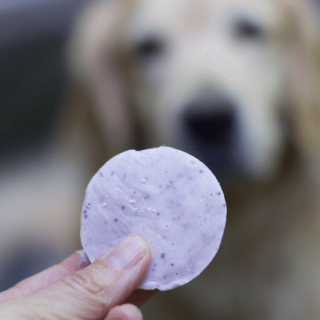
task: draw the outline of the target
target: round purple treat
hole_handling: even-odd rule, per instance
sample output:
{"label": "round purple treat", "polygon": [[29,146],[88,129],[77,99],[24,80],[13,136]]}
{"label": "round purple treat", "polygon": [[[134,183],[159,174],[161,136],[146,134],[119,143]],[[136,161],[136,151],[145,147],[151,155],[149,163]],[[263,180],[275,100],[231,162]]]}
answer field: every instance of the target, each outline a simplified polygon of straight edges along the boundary
{"label": "round purple treat", "polygon": [[143,289],[153,289],[168,290],[186,284],[201,273],[211,261],[218,250],[225,227],[226,217],[226,203],[221,187],[212,172],[198,159],[184,152],[168,147],[161,147],[140,151],[130,150],[117,155],[111,159],[94,175],[87,188],[81,216],[81,241],[85,251],[92,262],[131,233],[140,235],[146,239],[150,246],[152,255],[149,268],[139,287]]}

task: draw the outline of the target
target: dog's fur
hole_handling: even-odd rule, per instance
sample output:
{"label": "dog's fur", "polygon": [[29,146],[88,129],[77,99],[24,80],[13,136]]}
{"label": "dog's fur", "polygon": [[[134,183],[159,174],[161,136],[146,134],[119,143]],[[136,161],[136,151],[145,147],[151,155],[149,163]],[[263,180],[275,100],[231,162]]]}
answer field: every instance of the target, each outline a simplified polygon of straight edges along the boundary
{"label": "dog's fur", "polygon": [[[313,7],[305,0],[164,0],[97,0],[86,9],[76,25],[69,46],[69,61],[73,79],[73,94],[68,104],[68,114],[64,114],[57,130],[57,138],[50,148],[50,155],[58,156],[56,150],[67,150],[70,158],[82,168],[82,180],[69,179],[75,186],[82,182],[110,157],[126,149],[151,147],[164,144],[188,151],[203,160],[217,175],[225,192],[228,208],[228,222],[220,250],[210,266],[196,279],[189,284],[177,289],[159,294],[143,308],[147,319],[292,319],[320,319],[320,251],[317,247],[320,229],[318,192],[320,182],[319,125],[319,31],[313,18]],[[74,218],[73,209],[59,211],[55,208],[57,224]],[[54,229],[45,233],[54,240]],[[92,160],[80,162],[79,156]],[[69,202],[75,203],[79,200],[74,196]],[[40,229],[44,224],[35,219]],[[75,141],[79,144],[79,148],[72,147]]]}
{"label": "dog's fur", "polygon": [[[150,147],[164,144],[183,149],[198,156],[205,161],[220,178],[225,189],[229,216],[226,231],[219,253],[207,270],[195,282],[167,294],[171,301],[163,294],[148,304],[153,311],[152,319],[176,319],[231,319],[315,319],[320,317],[320,283],[318,275],[320,252],[317,247],[320,228],[318,195],[319,173],[319,97],[317,86],[319,79],[319,45],[318,30],[312,19],[309,4],[296,1],[239,1],[235,0],[221,1],[109,1],[98,1],[81,18],[72,42],[71,62],[77,79],[81,79],[90,93],[95,106],[85,113],[93,119],[89,126],[95,125],[106,149],[109,157],[129,147]],[[205,126],[204,118],[213,118],[212,127],[234,126],[221,136],[206,137],[210,142],[201,140],[197,126],[192,121],[197,118],[201,126]],[[159,312],[171,306],[173,311]]]}
{"label": "dog's fur", "polygon": [[194,281],[182,288],[162,294],[147,305],[144,311],[153,319],[320,319],[320,252],[318,245],[320,230],[319,181],[319,119],[319,32],[312,15],[313,8],[308,1],[276,0],[236,0],[172,1],[144,0],[132,1],[99,1],[87,10],[76,27],[71,46],[71,64],[76,79],[81,81],[89,91],[95,106],[86,112],[91,114],[110,156],[130,147],[150,147],[164,144],[185,150],[198,156],[217,174],[225,191],[228,207],[228,220],[225,234],[218,255],[207,269]]}
{"label": "dog's fur", "polygon": [[[225,234],[218,255],[202,275],[188,285],[157,297],[145,307],[145,312],[153,319],[320,319],[320,252],[318,245],[320,231],[319,178],[319,89],[319,31],[311,13],[313,9],[309,2],[288,0],[166,1],[148,0],[132,1],[99,1],[87,10],[77,26],[71,45],[71,62],[75,77],[88,87],[95,107],[86,112],[97,114],[92,116],[110,156],[130,147],[149,147],[165,144],[185,150],[198,156],[217,174],[225,191],[228,207],[228,220]],[[205,126],[217,127],[215,134],[206,132]]]}

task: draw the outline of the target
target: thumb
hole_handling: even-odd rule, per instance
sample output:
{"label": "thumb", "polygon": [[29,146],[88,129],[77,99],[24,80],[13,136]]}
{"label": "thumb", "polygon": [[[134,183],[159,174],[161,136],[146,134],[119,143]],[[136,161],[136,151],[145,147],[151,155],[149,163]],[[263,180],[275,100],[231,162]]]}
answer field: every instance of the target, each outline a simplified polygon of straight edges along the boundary
{"label": "thumb", "polygon": [[86,320],[91,320],[100,319],[106,316],[110,309],[114,306],[122,303],[139,284],[148,268],[151,256],[150,249],[145,239],[139,236],[130,235],[86,268],[76,273],[33,294],[5,302],[1,309],[5,312],[6,319],[34,319],[59,320],[63,319]]}

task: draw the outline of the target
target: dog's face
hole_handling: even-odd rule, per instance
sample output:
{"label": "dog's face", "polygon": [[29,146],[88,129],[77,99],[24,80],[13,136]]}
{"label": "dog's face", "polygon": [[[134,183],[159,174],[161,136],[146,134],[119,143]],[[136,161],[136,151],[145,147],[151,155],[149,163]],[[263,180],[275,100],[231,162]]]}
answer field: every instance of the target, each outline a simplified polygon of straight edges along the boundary
{"label": "dog's face", "polygon": [[286,53],[283,41],[280,14],[270,1],[242,0],[166,1],[148,0],[139,2],[124,24],[122,35],[122,49],[128,61],[131,73],[131,86],[139,117],[145,130],[148,146],[167,145],[181,149],[200,157],[218,175],[233,175],[257,178],[268,176],[277,168],[285,146],[285,129],[280,116],[284,102],[286,75]]}
{"label": "dog's face", "polygon": [[[111,137],[122,134],[112,134],[119,127],[113,119],[119,116],[119,100],[123,99],[124,87],[131,107],[143,132],[144,147],[154,147],[164,144],[184,150],[200,158],[221,178],[227,177],[263,179],[272,177],[279,167],[287,144],[287,129],[282,117],[294,90],[290,87],[292,70],[291,55],[293,32],[290,28],[285,0],[161,0],[134,0],[128,1],[105,1],[106,9],[97,7],[85,26],[94,26],[91,31],[86,30],[88,39],[82,52],[88,61],[87,66],[95,66],[91,76],[96,79],[92,86],[98,87],[99,117],[109,123],[105,127],[114,127]],[[103,65],[107,59],[111,71]],[[99,60],[103,56],[112,58]],[[117,75],[117,68],[122,70]]]}

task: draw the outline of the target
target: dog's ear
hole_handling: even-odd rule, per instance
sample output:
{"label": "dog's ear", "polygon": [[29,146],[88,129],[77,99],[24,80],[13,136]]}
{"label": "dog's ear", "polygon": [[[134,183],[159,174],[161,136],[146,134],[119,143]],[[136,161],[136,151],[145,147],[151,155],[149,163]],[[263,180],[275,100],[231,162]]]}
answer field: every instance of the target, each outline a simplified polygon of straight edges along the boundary
{"label": "dog's ear", "polygon": [[69,70],[71,75],[72,82],[77,84],[73,87],[82,88],[76,92],[80,96],[87,92],[89,95],[90,106],[85,110],[85,114],[90,120],[91,131],[95,130],[95,139],[100,139],[104,140],[104,147],[108,149],[107,156],[111,156],[124,150],[132,147],[134,138],[131,121],[127,112],[126,98],[126,92],[122,78],[119,71],[119,64],[117,60],[117,50],[118,32],[121,28],[122,21],[130,11],[135,1],[115,0],[100,0],[92,2],[83,10],[76,22],[71,35],[67,50]]}
{"label": "dog's ear", "polygon": [[289,33],[288,36],[289,50],[288,54],[289,68],[289,101],[288,105],[292,110],[289,111],[293,139],[299,150],[301,150],[303,157],[311,171],[312,175],[317,175],[320,180],[320,27],[317,22],[316,9],[312,1],[302,0],[289,0],[285,12],[285,18],[288,22],[287,29]]}

